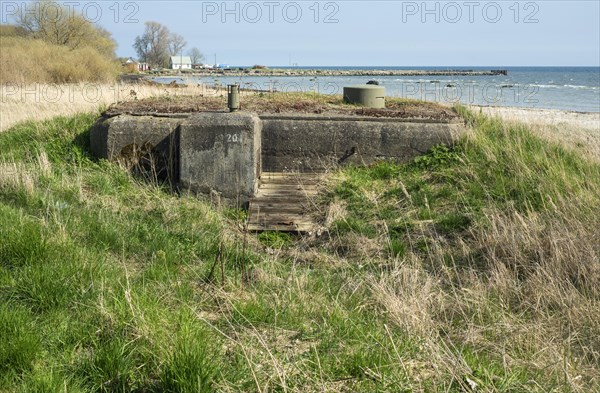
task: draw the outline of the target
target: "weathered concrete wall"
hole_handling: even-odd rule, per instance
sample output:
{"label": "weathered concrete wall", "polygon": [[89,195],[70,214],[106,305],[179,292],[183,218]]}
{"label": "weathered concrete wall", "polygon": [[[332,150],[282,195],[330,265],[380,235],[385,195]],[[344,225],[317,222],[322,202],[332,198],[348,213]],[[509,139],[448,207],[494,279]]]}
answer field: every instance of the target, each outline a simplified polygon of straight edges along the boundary
{"label": "weathered concrete wall", "polygon": [[463,123],[412,119],[379,118],[337,115],[332,116],[283,114],[261,115],[243,112],[227,113],[210,113],[205,112],[174,117],[122,115],[97,121],[90,135],[92,152],[98,157],[111,159],[143,173],[167,179],[185,189],[200,193],[216,193],[241,205],[254,195],[261,171],[322,171],[339,165],[366,164],[383,159],[404,162],[426,152],[437,144],[453,144],[465,130]]}
{"label": "weathered concrete wall", "polygon": [[309,116],[262,116],[263,124],[263,143],[263,171],[283,171],[288,170],[311,171],[321,171],[338,165],[353,164],[369,164],[377,160],[386,159],[398,162],[404,162],[426,152],[432,147],[441,143],[453,144],[465,129],[462,123],[449,123],[413,120],[405,121],[394,119],[361,118],[344,116],[331,117]]}
{"label": "weathered concrete wall", "polygon": [[206,194],[216,191],[226,198],[235,201],[240,205],[246,203],[256,192],[261,169],[261,130],[262,122],[256,114],[237,112],[235,113],[200,113],[192,115],[181,123],[179,134],[180,158],[180,183],[182,188]]}
{"label": "weathered concrete wall", "polygon": [[179,152],[177,130],[182,119],[165,117],[122,115],[106,119],[102,118],[97,121],[90,133],[91,152],[97,157],[117,161],[129,168],[144,174],[174,183],[178,180],[178,158]]}

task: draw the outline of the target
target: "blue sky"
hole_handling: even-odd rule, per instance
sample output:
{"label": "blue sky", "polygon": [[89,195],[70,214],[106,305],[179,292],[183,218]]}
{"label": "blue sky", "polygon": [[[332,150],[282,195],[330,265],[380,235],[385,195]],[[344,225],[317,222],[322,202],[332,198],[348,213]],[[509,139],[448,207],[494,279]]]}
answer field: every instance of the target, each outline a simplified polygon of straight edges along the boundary
{"label": "blue sky", "polygon": [[[409,66],[413,65],[434,66],[470,65],[475,66],[600,65],[600,1],[433,1],[314,1],[258,0],[253,2],[243,1],[71,1],[72,6],[111,31],[119,46],[117,52],[119,56],[135,56],[132,46],[135,37],[143,32],[143,21],[158,21],[185,37],[189,47],[198,47],[212,64],[216,55],[217,62],[233,65],[324,65]],[[4,12],[8,2],[3,1]]]}

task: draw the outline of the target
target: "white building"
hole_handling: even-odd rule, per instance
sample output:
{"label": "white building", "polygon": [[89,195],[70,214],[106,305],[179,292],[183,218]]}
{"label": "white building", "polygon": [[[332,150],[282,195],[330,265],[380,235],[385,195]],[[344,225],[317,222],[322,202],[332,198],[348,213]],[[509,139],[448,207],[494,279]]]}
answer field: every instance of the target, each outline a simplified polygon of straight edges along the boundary
{"label": "white building", "polygon": [[132,57],[129,57],[127,61],[123,64],[131,71],[133,71],[136,69],[139,71],[147,71],[150,69],[148,63],[143,63],[135,61]]}
{"label": "white building", "polygon": [[191,57],[189,56],[171,56],[170,59],[170,68],[174,70],[192,69],[192,64]]}

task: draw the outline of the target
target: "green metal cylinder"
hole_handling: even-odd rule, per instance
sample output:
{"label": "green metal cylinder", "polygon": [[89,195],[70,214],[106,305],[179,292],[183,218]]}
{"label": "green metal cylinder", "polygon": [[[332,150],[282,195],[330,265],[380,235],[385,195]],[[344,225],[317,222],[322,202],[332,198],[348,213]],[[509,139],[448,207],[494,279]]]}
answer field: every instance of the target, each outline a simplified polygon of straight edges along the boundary
{"label": "green metal cylinder", "polygon": [[385,108],[385,87],[376,85],[357,85],[353,86],[345,87],[343,89],[344,102],[355,104],[371,108]]}
{"label": "green metal cylinder", "polygon": [[240,109],[240,87],[237,83],[232,85],[228,85],[228,107],[231,113],[232,112]]}

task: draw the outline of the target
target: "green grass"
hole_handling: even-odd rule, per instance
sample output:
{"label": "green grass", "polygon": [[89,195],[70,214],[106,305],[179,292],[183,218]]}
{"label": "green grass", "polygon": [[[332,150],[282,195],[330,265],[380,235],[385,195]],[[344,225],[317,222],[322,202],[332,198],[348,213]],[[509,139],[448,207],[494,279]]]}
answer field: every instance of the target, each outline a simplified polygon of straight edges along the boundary
{"label": "green grass", "polygon": [[591,210],[597,213],[598,203],[597,193],[600,183],[600,166],[559,145],[553,145],[534,135],[524,126],[507,127],[499,120],[475,116],[463,109],[459,108],[465,118],[474,128],[472,135],[451,148],[440,145],[410,163],[399,165],[383,162],[364,168],[351,168],[344,170],[332,187],[327,200],[336,199],[345,202],[349,214],[334,223],[333,230],[340,235],[350,232],[374,238],[385,228],[397,248],[403,234],[414,235],[416,227],[449,239],[467,236],[470,228],[483,223],[486,212],[491,208],[501,210],[512,209],[521,214],[547,211],[564,201],[573,204],[571,212],[585,215]]}
{"label": "green grass", "polygon": [[138,392],[255,391],[446,391],[468,391],[469,380],[478,384],[478,391],[591,391],[599,386],[600,319],[597,247],[592,241],[597,227],[600,168],[575,153],[537,138],[524,127],[506,128],[501,122],[461,112],[474,130],[453,149],[438,147],[424,157],[407,164],[382,163],[368,168],[348,168],[338,172],[321,198],[323,204],[341,203],[344,212],[332,222],[328,237],[310,240],[270,232],[256,236],[238,231],[246,213],[229,209],[217,210],[202,201],[135,178],[116,165],[89,155],[88,133],[97,113],[17,125],[0,136],[0,391]]}

